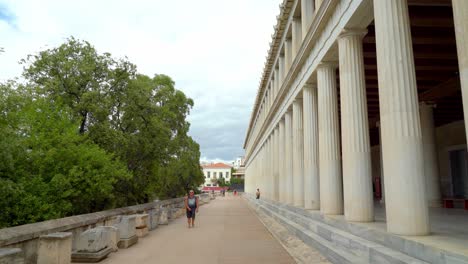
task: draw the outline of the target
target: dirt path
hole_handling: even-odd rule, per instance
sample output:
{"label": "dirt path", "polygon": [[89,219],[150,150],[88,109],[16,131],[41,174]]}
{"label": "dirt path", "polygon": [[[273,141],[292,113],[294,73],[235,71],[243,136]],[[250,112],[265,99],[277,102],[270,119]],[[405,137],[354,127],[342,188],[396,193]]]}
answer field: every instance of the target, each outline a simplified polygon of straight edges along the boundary
{"label": "dirt path", "polygon": [[293,259],[268,231],[249,208],[245,200],[240,197],[217,197],[217,199],[201,207],[197,219],[195,228],[187,229],[185,216],[175,220],[167,226],[161,226],[130,248],[121,250],[110,255],[108,259],[101,262],[107,264],[151,264],[155,263],[168,264],[172,263],[177,264],[193,264],[230,263],[234,264],[261,263],[296,263]]}

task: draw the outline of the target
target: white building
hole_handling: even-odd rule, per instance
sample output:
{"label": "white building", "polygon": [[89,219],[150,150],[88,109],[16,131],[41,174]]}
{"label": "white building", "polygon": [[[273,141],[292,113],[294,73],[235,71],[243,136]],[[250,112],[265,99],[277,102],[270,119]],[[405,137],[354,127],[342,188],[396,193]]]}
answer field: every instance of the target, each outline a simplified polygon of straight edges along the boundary
{"label": "white building", "polygon": [[244,166],[244,162],[245,158],[244,156],[239,156],[233,163],[234,170],[235,168],[236,170],[239,169],[239,168]]}
{"label": "white building", "polygon": [[227,164],[221,163],[211,163],[213,164],[208,164],[202,165],[203,171],[205,177],[205,181],[204,186],[207,187],[214,187],[218,186],[217,181],[218,179],[223,178],[224,178],[226,182],[230,182],[231,176],[231,166]]}

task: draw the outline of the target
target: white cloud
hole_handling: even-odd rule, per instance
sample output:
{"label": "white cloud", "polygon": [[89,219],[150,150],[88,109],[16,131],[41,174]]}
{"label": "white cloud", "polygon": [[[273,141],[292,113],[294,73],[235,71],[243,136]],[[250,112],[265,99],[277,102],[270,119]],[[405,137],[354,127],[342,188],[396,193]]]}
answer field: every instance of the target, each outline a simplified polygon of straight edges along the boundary
{"label": "white cloud", "polygon": [[137,65],[140,72],[149,75],[161,72],[172,77],[176,82],[176,87],[195,100],[195,106],[189,118],[192,125],[190,133],[201,146],[202,155],[207,159],[231,160],[242,153],[242,144],[259,81],[280,1],[264,0],[241,0],[231,1],[209,0],[186,0],[170,1],[162,0],[116,1],[105,0],[97,1],[88,0],[76,1],[52,0],[6,0],[3,4],[15,17],[14,28],[10,22],[0,20],[0,47],[4,47],[5,52],[0,55],[0,80],[6,80],[20,75],[22,67],[16,63],[28,54],[34,53],[44,48],[58,45],[71,35],[90,42],[101,52],[109,52],[118,57],[126,56]]}

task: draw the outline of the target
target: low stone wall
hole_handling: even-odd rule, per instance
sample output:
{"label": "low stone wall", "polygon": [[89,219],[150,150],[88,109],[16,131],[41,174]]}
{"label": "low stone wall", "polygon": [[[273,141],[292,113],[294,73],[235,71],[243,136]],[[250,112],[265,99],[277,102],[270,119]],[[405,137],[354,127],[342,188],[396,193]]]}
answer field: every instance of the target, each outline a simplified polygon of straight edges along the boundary
{"label": "low stone wall", "polygon": [[[184,198],[177,198],[161,201],[157,200],[153,202],[88,214],[80,215],[19,226],[8,228],[0,229],[0,248],[17,248],[21,249],[26,264],[38,263],[39,237],[59,232],[68,232],[72,234],[72,250],[76,250],[78,238],[82,233],[89,229],[101,226],[113,226],[118,218],[123,215],[148,214],[147,225],[149,230],[156,228],[159,224],[161,213],[167,214],[169,219],[173,219],[173,212],[178,211],[174,216],[181,216],[180,212],[184,207]],[[200,194],[200,204],[208,203],[210,199],[208,194]]]}

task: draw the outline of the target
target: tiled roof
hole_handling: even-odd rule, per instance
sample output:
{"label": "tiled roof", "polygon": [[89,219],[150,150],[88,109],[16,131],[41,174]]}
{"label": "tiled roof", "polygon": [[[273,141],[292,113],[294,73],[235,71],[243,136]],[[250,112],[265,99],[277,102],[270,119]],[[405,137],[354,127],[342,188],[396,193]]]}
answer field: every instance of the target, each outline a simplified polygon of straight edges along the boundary
{"label": "tiled roof", "polygon": [[229,169],[233,166],[222,163],[212,163],[214,164],[210,164],[202,165],[202,168],[208,168],[206,169],[213,168],[224,168]]}

